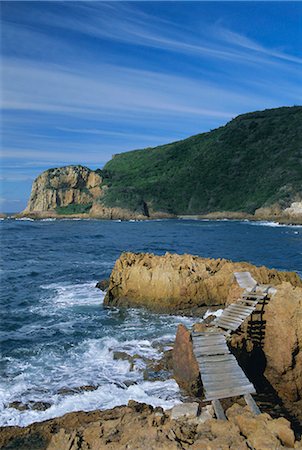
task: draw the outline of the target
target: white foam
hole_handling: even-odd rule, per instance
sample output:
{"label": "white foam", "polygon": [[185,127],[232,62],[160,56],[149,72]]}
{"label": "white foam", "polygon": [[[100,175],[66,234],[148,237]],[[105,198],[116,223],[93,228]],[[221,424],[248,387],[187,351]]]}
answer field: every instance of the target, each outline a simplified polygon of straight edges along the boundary
{"label": "white foam", "polygon": [[[148,360],[159,360],[164,349],[170,348],[175,336],[175,329],[178,323],[182,323],[189,327],[195,322],[195,318],[153,314],[145,310],[129,309],[124,313],[116,309],[104,310],[100,308],[97,313],[92,309],[90,314],[84,316],[78,307],[100,305],[105,294],[94,287],[96,282],[76,283],[61,282],[42,285],[43,294],[39,304],[31,307],[31,311],[43,315],[42,323],[28,323],[14,332],[14,338],[22,339],[26,336],[33,339],[41,333],[45,337],[25,359],[14,357],[7,359],[6,375],[0,390],[0,425],[16,425],[25,426],[33,422],[46,420],[73,411],[111,408],[118,405],[125,404],[131,399],[169,408],[180,401],[180,393],[177,384],[172,380],[149,382],[144,381],[143,374]],[[22,412],[6,406],[15,401],[26,403],[33,401],[49,402],[52,406],[45,411],[26,410]],[[82,327],[105,327],[101,332],[91,331],[90,337],[79,342],[74,339],[74,334],[79,322],[79,314],[81,314],[80,322]],[[64,395],[60,390],[76,388],[88,385],[96,386],[97,390],[89,392],[80,392]],[[70,341],[64,341],[68,346],[61,346],[59,340],[51,339],[58,334],[70,334]],[[116,351],[124,352],[132,358],[131,364],[127,359],[113,359]],[[137,384],[129,386],[129,382]]]}
{"label": "white foam", "polygon": [[96,281],[85,283],[71,284],[66,282],[64,283],[53,283],[46,285],[42,285],[41,288],[49,292],[51,296],[51,301],[52,305],[54,304],[58,307],[62,307],[86,305],[100,305],[103,301],[105,295],[103,291],[95,288]]}
{"label": "white foam", "polygon": [[[147,382],[143,380],[144,361],[140,360],[139,356],[157,359],[162,355],[159,350],[153,347],[151,342],[147,340],[134,340],[122,342],[112,338],[104,338],[102,339],[90,339],[69,350],[65,355],[45,350],[37,357],[33,357],[26,362],[15,361],[14,369],[17,373],[9,390],[4,384],[0,390],[0,425],[4,426],[11,425],[25,426],[33,422],[46,420],[73,411],[111,408],[115,406],[125,404],[131,399],[148,403],[157,406],[169,408],[181,400],[178,387],[174,380]],[[48,402],[53,405],[45,411],[36,411],[32,410],[20,411],[4,406],[13,401],[21,401],[25,403],[31,401],[40,401]],[[98,385],[97,390],[69,395],[58,394],[59,389],[66,387],[71,388],[83,385]],[[124,351],[130,355],[136,355],[133,368],[127,360],[113,359],[114,351]],[[127,388],[126,381],[136,383]]]}
{"label": "white foam", "polygon": [[57,396],[54,400],[54,404],[48,409],[44,411],[27,410],[25,411],[18,411],[13,408],[7,408],[1,415],[1,424],[5,426],[26,426],[34,422],[39,422],[63,415],[68,412],[79,411],[89,411],[97,409],[109,409],[121,405],[126,405],[129,400],[134,400],[147,403],[153,406],[161,406],[167,410],[180,402],[178,386],[174,380],[168,380],[163,382],[144,382],[138,385],[133,385],[127,388],[121,387],[115,384],[108,384],[101,386],[95,391],[85,392],[69,396]]}
{"label": "white foam", "polygon": [[213,315],[217,317],[220,317],[222,315],[223,311],[223,309],[219,309],[215,311],[211,311],[210,309],[208,310],[207,310],[205,314],[203,316],[203,320],[204,320],[211,315]]}
{"label": "white foam", "polygon": [[302,228],[302,225],[287,224],[283,224],[278,222],[266,221],[253,221],[245,220],[241,222],[243,223],[256,226],[261,226],[277,228],[277,227],[294,228]]}

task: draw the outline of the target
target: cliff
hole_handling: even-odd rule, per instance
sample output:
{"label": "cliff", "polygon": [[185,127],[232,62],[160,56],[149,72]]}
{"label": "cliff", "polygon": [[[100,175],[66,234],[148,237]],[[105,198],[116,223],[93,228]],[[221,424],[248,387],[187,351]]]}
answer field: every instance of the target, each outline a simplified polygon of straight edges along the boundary
{"label": "cliff", "polygon": [[150,254],[123,253],[116,262],[111,274],[109,287],[105,299],[105,304],[115,306],[142,306],[157,311],[174,313],[178,311],[189,312],[193,314],[198,312],[198,308],[211,305],[223,305],[236,300],[241,291],[234,277],[234,272],[241,271],[249,271],[256,280],[260,283],[276,286],[287,280],[294,286],[302,286],[302,281],[295,272],[282,272],[264,267],[257,267],[251,264],[243,262],[233,262],[223,259],[213,259],[187,255],[167,254],[163,256],[158,256]]}
{"label": "cliff", "polygon": [[88,217],[112,219],[139,219],[193,215],[198,217],[219,218],[223,217],[240,219],[273,220],[283,222],[302,223],[302,189],[301,151],[302,133],[302,107],[286,107],[245,114],[237,117],[223,127],[176,142],[158,147],[132,151],[115,155],[102,170],[94,171],[82,166],[70,166],[47,170],[34,181],[31,195],[27,208],[23,211],[22,215],[41,216],[84,214]]}
{"label": "cliff", "polygon": [[95,200],[103,195],[101,187],[102,179],[98,173],[82,166],[66,166],[66,167],[50,169],[44,172],[36,178],[33,184],[30,198],[27,206],[23,213],[26,214],[37,214],[45,212],[60,213],[88,213]]}

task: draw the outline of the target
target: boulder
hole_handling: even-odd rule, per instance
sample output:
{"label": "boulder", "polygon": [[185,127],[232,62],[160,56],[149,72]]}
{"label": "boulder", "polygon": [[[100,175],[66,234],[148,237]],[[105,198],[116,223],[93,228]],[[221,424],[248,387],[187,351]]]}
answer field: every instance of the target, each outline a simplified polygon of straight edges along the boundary
{"label": "boulder", "polygon": [[177,405],[172,408],[171,415],[171,420],[175,420],[181,417],[186,417],[195,418],[198,416],[200,408],[200,404],[196,402],[191,402],[193,403],[184,403]]}
{"label": "boulder", "polygon": [[191,334],[184,325],[180,324],[178,327],[172,355],[173,361],[173,374],[175,379],[180,387],[189,393],[196,396],[201,396],[203,393],[203,389],[198,364],[193,351],[193,346]]}

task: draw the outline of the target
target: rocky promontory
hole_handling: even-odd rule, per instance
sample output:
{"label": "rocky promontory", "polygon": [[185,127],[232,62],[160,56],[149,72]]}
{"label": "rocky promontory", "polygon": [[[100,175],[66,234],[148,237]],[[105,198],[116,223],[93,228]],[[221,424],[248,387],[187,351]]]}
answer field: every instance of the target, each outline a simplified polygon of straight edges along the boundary
{"label": "rocky promontory", "polygon": [[[142,220],[148,218],[148,211],[132,211],[126,208],[105,206],[103,199],[105,193],[108,188],[103,182],[102,172],[98,170],[95,171],[79,165],[77,166],[68,166],[57,168],[47,170],[37,177],[33,184],[31,194],[26,209],[18,215],[39,219],[40,218],[52,217],[61,218],[65,217],[72,218],[91,218],[132,220],[130,219]],[[160,215],[156,216],[153,217],[161,217]]]}
{"label": "rocky promontory", "polygon": [[283,272],[263,267],[258,267],[245,262],[234,262],[224,259],[203,258],[190,255],[167,254],[163,256],[159,256],[151,254],[135,253],[128,252],[122,254],[116,262],[111,274],[109,286],[105,299],[104,305],[124,307],[132,306],[149,308],[156,311],[172,313],[181,312],[193,314],[197,314],[199,308],[206,306],[224,305],[236,300],[242,291],[235,279],[234,272],[249,271],[255,279],[260,283],[277,286],[284,282],[289,282],[293,287],[298,286],[302,287],[302,281],[295,272]]}

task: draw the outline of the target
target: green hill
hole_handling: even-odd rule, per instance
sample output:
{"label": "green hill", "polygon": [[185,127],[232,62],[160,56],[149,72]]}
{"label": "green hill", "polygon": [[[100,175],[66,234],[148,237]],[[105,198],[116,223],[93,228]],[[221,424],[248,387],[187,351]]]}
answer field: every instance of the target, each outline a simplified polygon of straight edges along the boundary
{"label": "green hill", "polygon": [[175,214],[203,214],[214,211],[240,211],[252,213],[258,208],[278,203],[283,209],[293,201],[301,199],[302,173],[302,106],[285,107],[240,115],[224,126],[207,133],[200,134],[184,140],[161,146],[119,154],[106,164],[102,171],[103,185],[109,186],[102,200],[106,206],[127,208],[142,213],[147,208],[154,211],[163,211]]}

